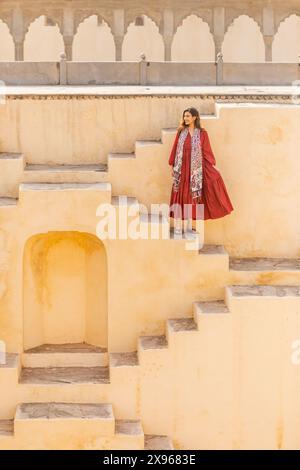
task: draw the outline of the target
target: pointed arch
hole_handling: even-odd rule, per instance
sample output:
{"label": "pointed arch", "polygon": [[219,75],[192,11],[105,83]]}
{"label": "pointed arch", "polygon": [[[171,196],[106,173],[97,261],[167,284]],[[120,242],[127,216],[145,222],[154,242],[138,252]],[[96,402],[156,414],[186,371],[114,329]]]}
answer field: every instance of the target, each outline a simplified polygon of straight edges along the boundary
{"label": "pointed arch", "polygon": [[242,63],[253,62],[265,62],[265,45],[263,35],[259,23],[253,18],[243,14],[235,18],[228,28],[223,40],[222,48],[223,58],[224,62],[238,62]]}
{"label": "pointed arch", "polygon": [[272,46],[272,54],[273,62],[292,62],[299,63],[300,47],[300,15],[290,14],[283,19],[280,23],[274,38]]}
{"label": "pointed arch", "polygon": [[113,22],[112,15],[102,11],[98,9],[85,9],[83,10],[76,10],[74,14],[74,35],[76,35],[80,26],[88,19],[95,16],[97,17],[98,25],[102,21],[106,23],[111,31],[112,31],[113,26]]}
{"label": "pointed arch", "polygon": [[79,24],[77,31],[74,37],[73,46],[73,61],[115,61],[115,47],[114,38],[110,27],[103,19],[101,24],[97,15],[92,15],[84,19],[84,21]]}
{"label": "pointed arch", "polygon": [[159,31],[159,28],[153,20],[146,15],[142,15],[144,19],[144,26],[136,26],[134,21],[129,24],[122,45],[122,61],[139,61],[141,53],[145,53],[147,60],[154,61],[164,61],[164,42],[162,36]]}
{"label": "pointed arch", "polygon": [[31,23],[26,34],[24,44],[24,61],[58,61],[60,58],[60,54],[65,50],[63,38],[58,25],[53,19],[55,26],[46,26],[45,22],[46,20],[46,15],[42,15],[31,22]]}
{"label": "pointed arch", "polygon": [[209,25],[199,16],[192,14],[185,17],[180,25],[177,29],[173,39],[171,53],[172,61],[185,62],[205,62],[214,61],[215,51],[215,47],[213,35],[211,33]]}

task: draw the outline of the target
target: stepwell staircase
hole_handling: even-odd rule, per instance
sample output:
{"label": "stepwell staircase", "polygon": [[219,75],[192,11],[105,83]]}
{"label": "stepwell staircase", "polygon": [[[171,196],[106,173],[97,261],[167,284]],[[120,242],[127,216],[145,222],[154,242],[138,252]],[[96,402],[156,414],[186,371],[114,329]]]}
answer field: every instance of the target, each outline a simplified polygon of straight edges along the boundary
{"label": "stepwell staircase", "polygon": [[[258,258],[232,258],[220,245],[204,245],[196,254],[205,257],[218,256],[227,269],[228,284],[223,288],[223,298],[206,301],[195,301],[192,306],[192,316],[168,319],[164,335],[139,336],[135,352],[110,353],[106,350],[87,344],[43,345],[26,351],[22,354],[7,354],[6,363],[0,366],[0,387],[10,388],[12,392],[11,407],[5,410],[0,407],[0,449],[77,449],[170,449],[182,447],[181,440],[170,435],[172,412],[169,398],[172,393],[170,370],[174,365],[174,351],[186,351],[178,361],[178,380],[184,381],[184,368],[180,361],[191,359],[186,349],[189,343],[198,345],[195,370],[203,365],[203,388],[218,393],[218,381],[223,374],[231,376],[234,351],[234,321],[239,328],[240,318],[254,311],[260,313],[270,306],[273,315],[280,315],[290,300],[300,309],[300,259]],[[153,160],[153,179],[159,186],[160,176],[155,174],[155,162],[158,147],[167,144],[174,135],[174,130],[162,130],[162,141],[137,141],[134,154],[110,154],[107,165],[27,165],[22,154],[0,153],[0,216],[5,217],[6,211],[17,210],[18,204],[30,195],[38,198],[39,191],[55,191],[68,190],[81,191],[98,190],[107,194],[107,201],[117,207],[121,204],[117,194],[128,195],[127,204],[139,210],[138,194],[142,191],[151,194],[152,188],[140,187],[138,176],[144,157]],[[159,224],[169,229],[167,216],[153,217],[140,213],[140,224]],[[198,414],[205,406],[199,397],[199,403],[186,403],[182,413],[195,413],[205,423],[205,414]],[[209,420],[221,427],[220,418],[226,423],[226,411],[216,404],[215,414]],[[217,341],[221,342],[223,354],[218,363],[208,361]],[[232,448],[231,434],[227,437],[220,432],[215,442],[226,448]],[[201,443],[191,439],[190,444],[184,443],[185,448],[201,448]],[[132,184],[128,174],[136,181],[136,193],[129,195]],[[158,385],[155,394],[149,392],[149,383]],[[230,402],[231,388],[223,392]]]}

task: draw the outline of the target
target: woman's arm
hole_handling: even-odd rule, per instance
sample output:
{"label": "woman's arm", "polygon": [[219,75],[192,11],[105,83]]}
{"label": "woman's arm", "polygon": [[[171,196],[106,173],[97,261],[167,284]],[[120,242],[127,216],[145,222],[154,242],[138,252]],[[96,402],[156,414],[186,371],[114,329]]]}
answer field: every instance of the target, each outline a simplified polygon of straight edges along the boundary
{"label": "woman's arm", "polygon": [[203,135],[202,151],[203,157],[210,163],[213,165],[217,164],[216,163],[216,160],[213,152],[211,147],[209,137],[207,132],[206,130],[203,132],[204,136]]}
{"label": "woman's arm", "polygon": [[179,136],[179,132],[178,130],[173,144],[173,145],[169,158],[169,165],[170,165],[174,166],[175,160],[176,150]]}

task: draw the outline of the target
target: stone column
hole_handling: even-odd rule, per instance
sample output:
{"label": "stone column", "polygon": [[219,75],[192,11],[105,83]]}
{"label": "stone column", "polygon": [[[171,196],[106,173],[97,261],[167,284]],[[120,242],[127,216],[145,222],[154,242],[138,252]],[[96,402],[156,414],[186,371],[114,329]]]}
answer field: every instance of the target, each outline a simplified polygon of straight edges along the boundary
{"label": "stone column", "polygon": [[263,21],[263,34],[265,46],[265,61],[268,62],[272,62],[272,45],[275,31],[274,20],[274,11],[272,6],[268,5],[263,8],[263,16],[262,14]]}
{"label": "stone column", "polygon": [[73,60],[73,56],[72,52],[73,42],[74,36],[63,36],[63,38],[65,49],[66,59],[67,61],[71,61]]}
{"label": "stone column", "polygon": [[272,62],[272,45],[274,37],[272,36],[264,36],[265,50],[265,61],[268,62]]}
{"label": "stone column", "polygon": [[122,46],[124,38],[125,30],[124,32],[125,26],[124,10],[122,9],[115,9],[113,12],[113,32],[116,50],[115,59],[117,61],[122,61]]}
{"label": "stone column", "polygon": [[[69,7],[65,7],[63,13],[63,39],[65,48],[66,60],[68,61],[72,61],[73,57],[72,51],[74,35],[74,16],[72,8]],[[60,51],[63,52],[65,51]]]}
{"label": "stone column", "polygon": [[224,39],[225,31],[225,8],[223,7],[214,7],[213,12],[213,32],[215,47],[215,62],[217,62],[218,58],[222,52],[222,44]]}
{"label": "stone column", "polygon": [[164,60],[166,61],[170,61],[172,60],[171,55],[171,51],[172,43],[174,35],[174,12],[171,10],[166,9],[163,13],[163,29],[162,34],[163,36],[165,49],[164,50]]}
{"label": "stone column", "polygon": [[12,19],[12,34],[14,42],[15,48],[15,61],[24,61],[24,43],[25,37],[24,24],[23,13],[20,6],[16,6],[13,10]]}
{"label": "stone column", "polygon": [[15,53],[15,61],[24,61],[24,39],[19,41],[15,40],[14,39]]}

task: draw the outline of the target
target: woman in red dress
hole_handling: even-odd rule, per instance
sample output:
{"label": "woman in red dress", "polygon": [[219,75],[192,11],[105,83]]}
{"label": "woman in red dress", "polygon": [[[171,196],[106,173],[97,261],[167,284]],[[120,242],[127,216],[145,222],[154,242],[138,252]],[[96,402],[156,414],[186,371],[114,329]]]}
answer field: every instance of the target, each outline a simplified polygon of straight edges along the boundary
{"label": "woman in red dress", "polygon": [[175,219],[175,233],[181,233],[182,229],[182,221],[187,221],[187,228],[188,232],[192,231],[192,220],[202,219],[203,220],[220,218],[230,213],[233,208],[220,172],[214,166],[216,162],[214,155],[212,151],[207,131],[201,127],[199,113],[196,108],[189,108],[184,110],[181,123],[178,129],[169,159],[169,164],[172,168],[173,183],[170,200],[170,207],[169,216]]}

